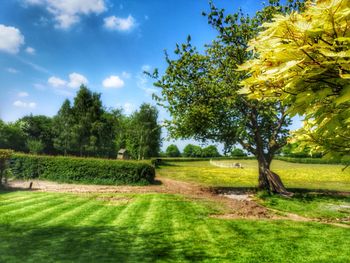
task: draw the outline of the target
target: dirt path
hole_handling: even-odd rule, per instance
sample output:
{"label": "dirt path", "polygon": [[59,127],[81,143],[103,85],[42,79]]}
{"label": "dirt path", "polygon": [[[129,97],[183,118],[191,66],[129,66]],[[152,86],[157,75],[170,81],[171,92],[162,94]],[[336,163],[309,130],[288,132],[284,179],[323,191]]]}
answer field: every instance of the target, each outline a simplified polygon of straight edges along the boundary
{"label": "dirt path", "polygon": [[222,204],[226,209],[226,213],[219,215],[215,215],[212,217],[228,219],[236,219],[240,218],[251,219],[285,219],[294,221],[309,222],[318,222],[343,227],[350,228],[350,225],[335,223],[337,222],[326,222],[315,219],[303,217],[292,213],[284,213],[280,211],[266,208],[252,200],[252,195],[245,192],[226,195],[216,193],[209,188],[191,183],[169,179],[162,177],[157,177],[157,184],[146,186],[116,186],[94,185],[68,184],[37,180],[27,181],[11,181],[7,184],[10,188],[24,190],[28,189],[31,181],[33,191],[55,192],[76,193],[157,193],[180,194],[193,199],[209,200]]}

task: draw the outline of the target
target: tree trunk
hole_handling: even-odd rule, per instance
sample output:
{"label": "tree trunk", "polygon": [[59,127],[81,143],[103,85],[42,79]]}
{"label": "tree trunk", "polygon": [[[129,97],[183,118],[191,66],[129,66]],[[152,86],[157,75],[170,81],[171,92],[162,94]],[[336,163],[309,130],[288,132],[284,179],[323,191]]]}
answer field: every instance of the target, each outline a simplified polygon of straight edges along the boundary
{"label": "tree trunk", "polygon": [[259,183],[258,188],[262,190],[266,190],[270,193],[275,193],[286,196],[290,196],[293,194],[290,192],[288,192],[278,175],[270,170],[270,165],[271,161],[266,160],[266,158],[262,156],[258,156],[259,174]]}

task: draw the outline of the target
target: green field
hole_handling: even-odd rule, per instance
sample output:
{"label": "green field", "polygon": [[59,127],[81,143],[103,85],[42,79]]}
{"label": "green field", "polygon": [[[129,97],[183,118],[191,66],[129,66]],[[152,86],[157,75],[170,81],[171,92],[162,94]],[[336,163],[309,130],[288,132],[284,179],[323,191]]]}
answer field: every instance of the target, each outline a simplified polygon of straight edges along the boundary
{"label": "green field", "polygon": [[0,262],[204,262],[348,262],[350,255],[350,233],[349,229],[317,223],[308,223],[285,221],[228,220],[212,218],[210,214],[221,212],[222,208],[215,204],[187,199],[178,195],[159,194],[125,195],[116,194],[102,195],[80,195],[18,191],[0,193]]}
{"label": "green field", "polygon": [[[242,164],[244,169],[222,168],[211,165],[209,161],[191,162],[178,162],[163,166],[158,171],[159,175],[175,179],[192,182],[208,186],[223,187],[255,187],[257,184],[257,162],[254,160],[241,160],[233,161],[221,161],[224,162],[238,162]],[[287,187],[292,188],[323,189],[345,191],[350,191],[350,167],[342,171],[344,165],[314,164],[305,164],[291,163],[275,160],[272,163],[272,170],[278,173]]]}

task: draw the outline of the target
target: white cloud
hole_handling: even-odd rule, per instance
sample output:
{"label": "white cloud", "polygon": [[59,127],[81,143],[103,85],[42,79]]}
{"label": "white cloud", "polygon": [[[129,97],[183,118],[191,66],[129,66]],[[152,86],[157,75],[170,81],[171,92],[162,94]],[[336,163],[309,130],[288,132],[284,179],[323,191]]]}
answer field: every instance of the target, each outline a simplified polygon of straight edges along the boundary
{"label": "white cloud", "polygon": [[1,51],[12,54],[16,54],[19,52],[20,48],[24,43],[24,37],[21,33],[19,29],[10,26],[6,26],[2,24],[0,24],[0,51]]}
{"label": "white cloud", "polygon": [[63,29],[67,29],[80,21],[80,15],[99,14],[103,12],[107,9],[104,0],[23,0],[28,5],[38,5],[43,6],[53,15],[56,22],[55,27]]}
{"label": "white cloud", "polygon": [[126,18],[122,18],[114,16],[112,16],[104,18],[104,27],[110,30],[127,31],[128,31],[135,27],[136,26],[136,22],[134,18],[130,15]]}
{"label": "white cloud", "polygon": [[134,112],[136,108],[136,106],[134,104],[127,102],[123,105],[123,109],[126,114],[130,114]]}
{"label": "white cloud", "polygon": [[30,95],[26,92],[20,92],[16,95],[19,97],[27,97]]}
{"label": "white cloud", "polygon": [[16,107],[23,108],[36,108],[37,104],[34,102],[26,102],[19,100],[16,101],[12,104]]}
{"label": "white cloud", "polygon": [[82,85],[87,85],[88,83],[88,81],[86,77],[80,74],[74,72],[69,75],[69,80],[68,87],[73,88],[78,88]]}
{"label": "white cloud", "polygon": [[74,89],[79,87],[82,85],[87,85],[88,83],[88,81],[86,77],[78,73],[74,72],[70,74],[69,75],[69,80],[66,81],[66,80],[59,78],[55,76],[51,76],[48,80],[48,84],[53,87],[56,88],[72,88]]}
{"label": "white cloud", "polygon": [[125,84],[123,80],[118,76],[113,75],[109,77],[105,79],[104,79],[102,83],[103,87],[108,88],[122,88],[124,85]]}
{"label": "white cloud", "polygon": [[67,82],[64,80],[54,76],[50,77],[48,80],[48,84],[52,86],[53,87],[57,88],[58,87],[62,87],[66,86]]}
{"label": "white cloud", "polygon": [[130,79],[131,78],[131,74],[127,72],[123,71],[121,75],[122,77],[122,78],[126,79]]}
{"label": "white cloud", "polygon": [[27,53],[31,55],[33,55],[37,52],[36,51],[35,49],[31,47],[28,47],[25,49],[26,53]]}
{"label": "white cloud", "polygon": [[141,71],[137,76],[137,81],[136,83],[139,88],[143,90],[147,96],[152,96],[153,94],[158,92],[158,90],[154,88],[151,82],[149,77],[144,74],[145,70],[146,72],[150,72],[152,69],[153,68],[149,65],[144,65],[141,67]]}
{"label": "white cloud", "polygon": [[19,72],[18,70],[10,67],[11,68],[7,68],[6,71],[10,73],[15,74]]}

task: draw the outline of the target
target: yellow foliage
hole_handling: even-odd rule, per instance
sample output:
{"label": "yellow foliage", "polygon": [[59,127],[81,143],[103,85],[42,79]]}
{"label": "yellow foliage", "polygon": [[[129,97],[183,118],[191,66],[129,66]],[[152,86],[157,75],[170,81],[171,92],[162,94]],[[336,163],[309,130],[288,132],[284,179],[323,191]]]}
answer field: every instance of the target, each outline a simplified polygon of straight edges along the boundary
{"label": "yellow foliage", "polygon": [[[239,70],[247,72],[247,78],[241,83],[245,91],[250,90],[250,96],[254,98],[277,97],[290,106],[290,113],[303,115],[309,124],[302,131],[328,151],[341,151],[345,153],[350,153],[350,96],[350,0],[318,0],[307,2],[304,13],[293,12],[285,16],[281,15],[276,16],[271,23],[264,23],[262,32],[254,39],[250,43],[249,49],[255,53],[255,58],[240,66]],[[337,147],[330,146],[334,143]],[[309,120],[316,120],[314,123]]]}

